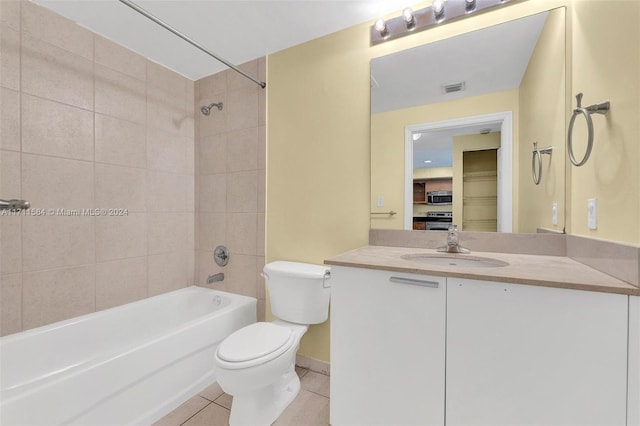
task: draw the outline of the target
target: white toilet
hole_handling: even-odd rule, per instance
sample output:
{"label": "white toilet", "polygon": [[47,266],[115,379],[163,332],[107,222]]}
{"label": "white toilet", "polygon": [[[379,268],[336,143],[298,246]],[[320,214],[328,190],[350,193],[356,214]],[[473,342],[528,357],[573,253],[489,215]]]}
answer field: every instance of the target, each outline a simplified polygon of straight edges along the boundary
{"label": "white toilet", "polygon": [[326,321],[328,317],[330,297],[330,267],[293,262],[278,261],[266,264],[263,270],[269,292],[272,313],[280,319],[270,322],[258,322],[245,327],[231,334],[219,345],[214,358],[214,371],[221,389],[233,396],[229,425],[271,425],[299,393],[300,381],[295,371],[295,360],[300,341],[310,324],[318,324]]}

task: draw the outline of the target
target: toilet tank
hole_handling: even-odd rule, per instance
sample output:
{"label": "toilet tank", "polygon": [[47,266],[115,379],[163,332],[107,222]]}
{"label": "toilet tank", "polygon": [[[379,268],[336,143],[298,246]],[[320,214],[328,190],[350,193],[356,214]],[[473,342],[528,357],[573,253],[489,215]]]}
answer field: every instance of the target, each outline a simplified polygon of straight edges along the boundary
{"label": "toilet tank", "polygon": [[330,267],[303,263],[283,261],[268,263],[263,269],[268,289],[272,313],[280,319],[297,324],[318,324],[326,321],[328,317],[330,297]]}

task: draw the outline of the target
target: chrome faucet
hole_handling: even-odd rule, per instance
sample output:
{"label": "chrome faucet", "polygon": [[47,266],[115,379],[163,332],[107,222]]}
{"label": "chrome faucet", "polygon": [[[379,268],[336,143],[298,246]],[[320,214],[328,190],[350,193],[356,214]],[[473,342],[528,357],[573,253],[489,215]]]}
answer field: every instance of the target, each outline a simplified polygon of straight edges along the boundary
{"label": "chrome faucet", "polygon": [[470,250],[463,247],[459,245],[459,242],[457,225],[453,224],[448,227],[447,241],[447,245],[436,248],[440,252],[455,253],[470,253]]}

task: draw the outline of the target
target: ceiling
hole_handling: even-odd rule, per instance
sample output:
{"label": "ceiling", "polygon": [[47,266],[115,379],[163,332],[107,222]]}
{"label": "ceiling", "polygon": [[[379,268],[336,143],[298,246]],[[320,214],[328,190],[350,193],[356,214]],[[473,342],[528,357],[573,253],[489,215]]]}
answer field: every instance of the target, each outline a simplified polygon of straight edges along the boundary
{"label": "ceiling", "polygon": [[[237,0],[137,0],[135,3],[225,60],[237,65],[367,21],[372,21],[385,14],[398,11],[407,6],[412,0]],[[116,0],[33,0],[37,3],[74,21],[83,26],[189,78],[195,80],[223,70],[227,67]]]}

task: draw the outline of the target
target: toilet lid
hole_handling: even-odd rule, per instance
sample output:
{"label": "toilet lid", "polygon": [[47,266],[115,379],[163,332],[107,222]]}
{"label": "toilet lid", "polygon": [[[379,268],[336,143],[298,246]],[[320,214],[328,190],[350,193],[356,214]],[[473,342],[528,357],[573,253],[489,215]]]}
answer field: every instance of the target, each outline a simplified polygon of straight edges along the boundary
{"label": "toilet lid", "polygon": [[258,322],[245,327],[233,333],[224,340],[218,348],[217,354],[220,359],[229,362],[243,362],[265,357],[276,352],[282,352],[289,347],[292,335],[291,329],[266,322]]}

